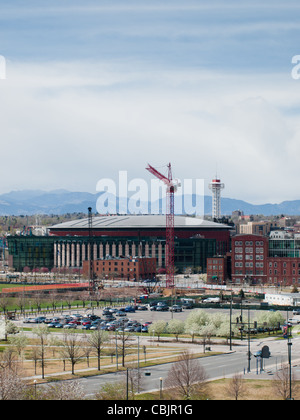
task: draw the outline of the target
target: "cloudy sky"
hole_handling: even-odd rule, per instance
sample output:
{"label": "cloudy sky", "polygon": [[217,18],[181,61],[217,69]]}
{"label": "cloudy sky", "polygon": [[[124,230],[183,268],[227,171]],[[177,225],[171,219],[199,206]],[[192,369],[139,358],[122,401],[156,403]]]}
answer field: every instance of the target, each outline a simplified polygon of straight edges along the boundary
{"label": "cloudy sky", "polygon": [[64,189],[95,192],[97,183],[102,178],[118,179],[119,171],[128,171],[128,179],[142,178],[150,182],[151,176],[145,169],[148,163],[162,170],[168,162],[172,163],[174,178],[204,179],[206,194],[209,181],[218,173],[225,185],[224,196],[256,203],[278,203],[284,200],[300,199],[300,85],[293,57],[300,54],[300,5],[299,1],[201,0],[63,0],[39,1],[27,0],[0,0],[0,53],[6,61],[6,77],[0,80],[1,174],[0,193],[24,189]]}

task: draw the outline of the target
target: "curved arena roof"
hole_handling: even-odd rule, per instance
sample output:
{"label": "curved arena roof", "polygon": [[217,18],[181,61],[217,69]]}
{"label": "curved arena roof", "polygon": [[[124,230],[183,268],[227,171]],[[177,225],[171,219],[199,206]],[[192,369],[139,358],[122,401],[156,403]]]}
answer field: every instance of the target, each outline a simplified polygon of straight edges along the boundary
{"label": "curved arena roof", "polygon": [[[166,215],[113,215],[111,216],[93,216],[92,221],[92,228],[95,229],[105,229],[114,228],[118,229],[129,228],[166,228]],[[230,229],[228,225],[217,223],[190,216],[174,216],[174,228],[193,228],[216,229]],[[84,229],[88,229],[89,225],[88,218],[84,218],[58,224],[51,226],[50,230]]]}

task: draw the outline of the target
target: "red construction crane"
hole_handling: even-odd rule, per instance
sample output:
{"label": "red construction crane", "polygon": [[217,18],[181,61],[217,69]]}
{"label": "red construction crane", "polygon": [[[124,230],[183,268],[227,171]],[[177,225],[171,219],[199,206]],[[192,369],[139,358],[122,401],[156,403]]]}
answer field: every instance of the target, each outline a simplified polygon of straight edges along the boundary
{"label": "red construction crane", "polygon": [[166,242],[165,255],[166,277],[166,287],[170,288],[174,287],[174,193],[177,187],[176,183],[173,181],[172,177],[171,162],[168,165],[168,175],[167,177],[162,174],[153,167],[148,164],[147,170],[152,174],[165,183],[167,187],[166,204]]}

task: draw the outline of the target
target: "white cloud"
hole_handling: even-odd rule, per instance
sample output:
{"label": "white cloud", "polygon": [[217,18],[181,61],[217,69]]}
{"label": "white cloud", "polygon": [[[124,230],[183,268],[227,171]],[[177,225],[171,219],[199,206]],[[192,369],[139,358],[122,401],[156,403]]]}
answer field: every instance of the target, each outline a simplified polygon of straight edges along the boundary
{"label": "white cloud", "polygon": [[28,188],[64,188],[95,191],[97,180],[106,177],[117,179],[119,170],[128,170],[129,178],[143,178],[150,181],[149,175],[145,170],[146,162],[159,166],[172,161],[174,176],[181,178],[205,178],[206,185],[214,175],[217,167],[225,186],[224,195],[254,202],[279,201],[299,198],[298,193],[290,182],[291,171],[296,182],[300,181],[296,170],[299,150],[300,126],[296,124],[297,112],[293,118],[285,113],[285,107],[291,102],[295,107],[300,105],[295,90],[299,85],[289,75],[257,76],[171,70],[147,69],[137,64],[132,72],[122,64],[94,62],[48,63],[31,65],[10,63],[9,77],[0,84],[0,117],[2,145],[2,159],[1,172],[6,181],[5,190]]}

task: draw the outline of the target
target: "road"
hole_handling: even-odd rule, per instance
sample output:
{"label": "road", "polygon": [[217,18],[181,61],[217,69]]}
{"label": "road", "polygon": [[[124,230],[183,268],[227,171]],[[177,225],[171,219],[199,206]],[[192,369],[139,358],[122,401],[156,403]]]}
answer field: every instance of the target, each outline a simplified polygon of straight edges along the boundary
{"label": "road", "polygon": [[[231,353],[229,347],[216,345],[212,345],[212,350],[217,351],[222,349],[225,353],[220,355],[215,355],[209,356],[199,359],[199,363],[204,369],[210,380],[214,380],[225,377],[230,377],[235,374],[245,374],[245,378],[254,379],[272,379],[277,369],[280,369],[282,363],[287,363],[288,359],[287,340],[279,340],[275,338],[269,337],[262,340],[256,339],[252,339],[250,342],[251,360],[250,365],[250,372],[247,372],[248,362],[248,343],[246,340],[236,346],[233,346]],[[158,391],[160,386],[160,378],[162,378],[162,385],[173,363],[165,363],[146,368],[141,368],[141,386],[140,391]],[[87,398],[92,398],[100,390],[102,385],[106,383],[125,380],[126,371],[116,373],[106,374],[77,379],[83,388]],[[292,369],[297,379],[300,379],[300,338],[295,335],[292,341]],[[261,349],[264,345],[268,346],[271,352],[271,357],[264,360],[264,371],[257,370],[258,365],[257,360],[253,355],[257,350]],[[151,375],[145,375],[146,372]]]}
{"label": "road", "polygon": [[[203,366],[210,380],[225,377],[229,377],[236,373],[242,373],[247,370],[248,362],[247,358],[248,344],[246,339],[242,342],[239,341],[239,345],[233,347],[232,352],[229,352],[229,346],[212,346],[212,351],[223,351],[225,354],[206,357],[199,359],[199,363]],[[262,340],[258,339],[251,339],[250,344],[250,349],[252,354],[263,347],[263,345],[268,345],[271,352],[271,358],[265,360],[265,371],[274,373],[277,368],[280,368],[282,362],[287,363],[287,341],[275,339],[272,336]],[[166,363],[147,368],[147,372],[151,372],[149,376],[145,375],[146,369],[141,369],[142,377],[141,391],[158,390],[160,385],[160,377],[164,382],[172,363]],[[124,377],[124,373],[118,373],[100,375],[79,379],[87,398],[92,397],[98,392],[103,384],[113,381],[117,381]],[[192,310],[186,310],[181,313],[159,312],[152,312],[148,311],[129,314],[130,318],[140,321],[146,321],[150,320],[153,322],[159,319],[169,320],[173,317],[177,319],[185,319]],[[296,355],[300,355],[300,339],[295,334],[292,343],[293,371],[300,376]],[[251,357],[250,372],[245,375],[249,377],[253,376],[261,378],[268,377],[269,373],[256,374],[256,358]],[[148,335],[144,337],[140,336],[140,345],[149,345],[150,339]],[[229,310],[217,309],[207,309],[208,313],[216,311],[229,314]],[[238,315],[241,311],[234,311],[233,316]],[[26,326],[19,321],[18,324]],[[190,350],[192,345],[187,345]],[[176,342],[171,344],[176,346]],[[199,345],[196,350],[199,351]]]}

